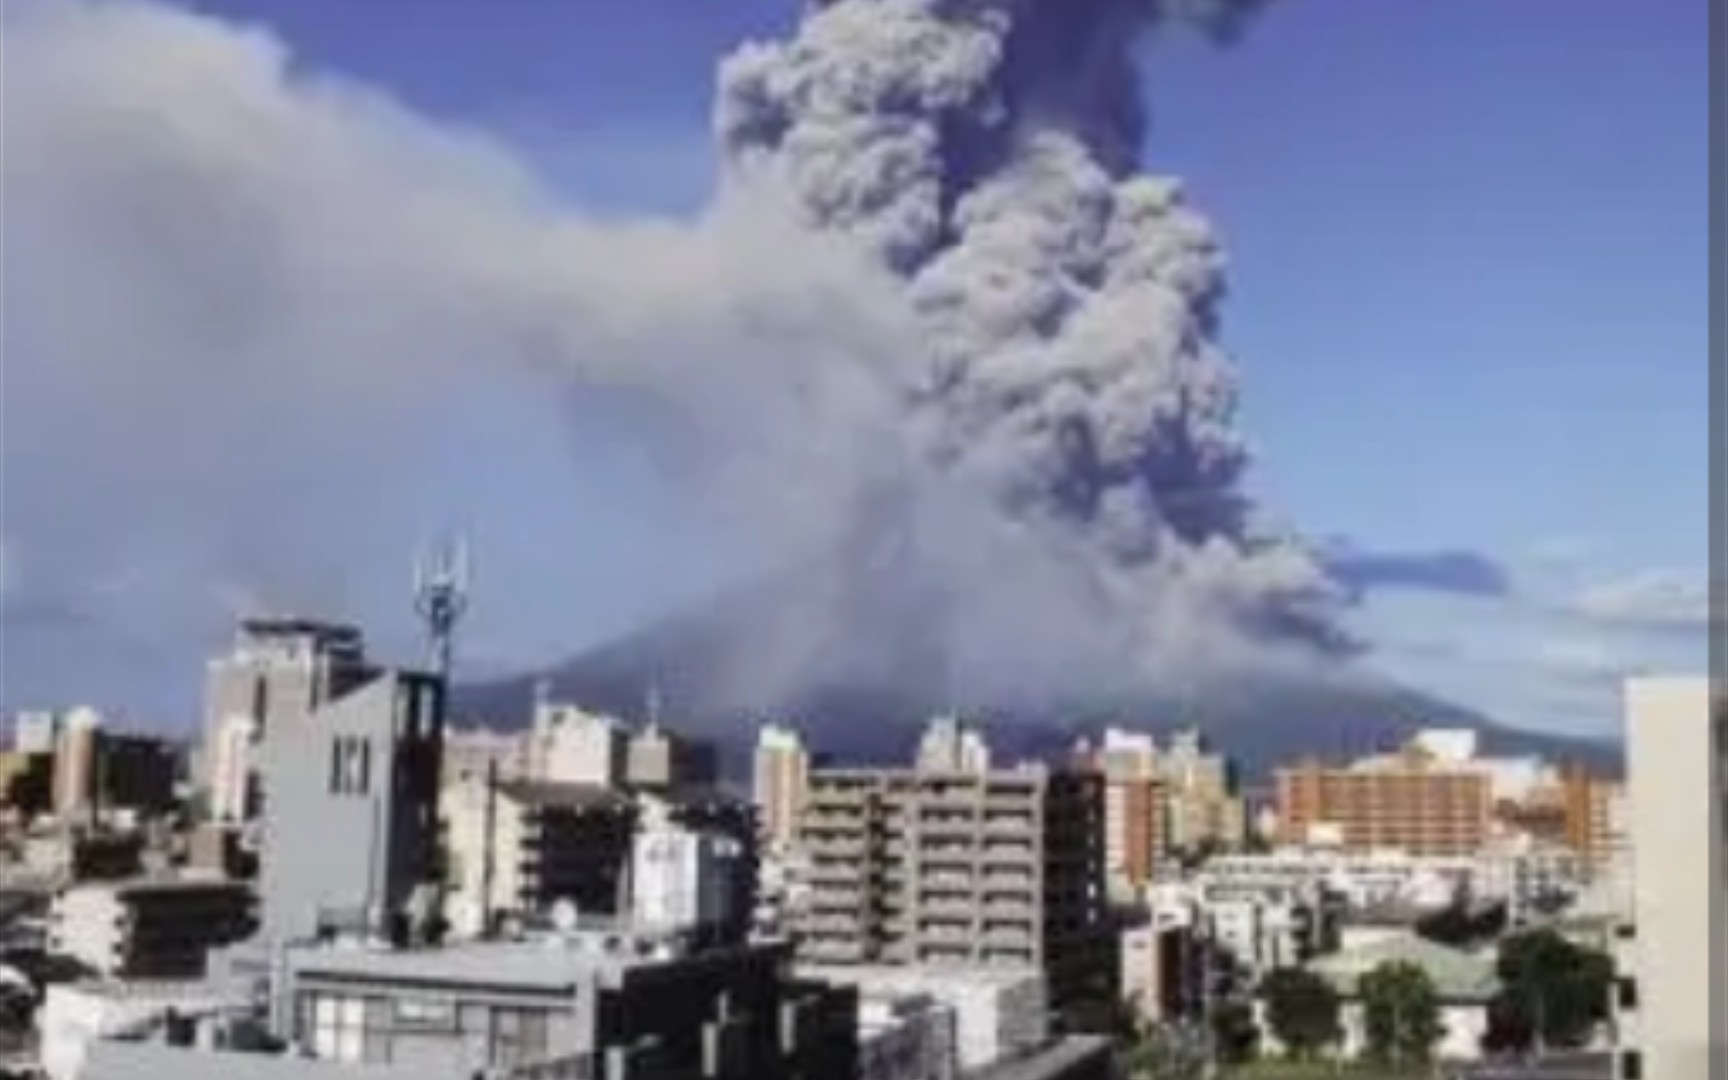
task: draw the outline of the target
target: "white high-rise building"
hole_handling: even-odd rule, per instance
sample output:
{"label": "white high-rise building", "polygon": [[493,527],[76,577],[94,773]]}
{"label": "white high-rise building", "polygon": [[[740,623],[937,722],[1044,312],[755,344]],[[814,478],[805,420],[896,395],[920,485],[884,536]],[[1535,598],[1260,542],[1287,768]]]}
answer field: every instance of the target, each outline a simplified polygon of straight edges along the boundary
{"label": "white high-rise building", "polygon": [[990,770],[990,752],[981,730],[956,716],[939,716],[930,721],[920,741],[916,758],[916,766],[920,771],[982,773]]}
{"label": "white high-rise building", "polygon": [[1632,678],[1625,688],[1625,703],[1634,886],[1633,923],[1619,941],[1620,980],[1617,997],[1620,1043],[1616,1074],[1622,1080],[1701,1080],[1725,1074],[1724,1002],[1728,1000],[1728,942],[1721,937],[1728,922],[1728,863],[1724,863],[1724,829],[1728,822],[1728,800],[1723,793],[1728,741],[1720,693],[1703,677]]}
{"label": "white high-rise building", "polygon": [[766,724],[759,729],[753,769],[753,793],[763,837],[772,847],[784,849],[794,842],[808,792],[810,757],[799,733],[791,728],[775,724]]}

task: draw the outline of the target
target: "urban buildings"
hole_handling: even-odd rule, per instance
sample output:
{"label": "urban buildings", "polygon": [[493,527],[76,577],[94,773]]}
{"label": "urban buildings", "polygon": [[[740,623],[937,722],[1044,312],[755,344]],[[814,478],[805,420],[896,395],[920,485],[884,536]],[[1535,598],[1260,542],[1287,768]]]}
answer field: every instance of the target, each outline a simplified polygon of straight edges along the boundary
{"label": "urban buildings", "polygon": [[61,821],[94,820],[105,810],[118,809],[152,812],[166,809],[172,802],[178,763],[173,750],[163,739],[108,730],[105,718],[92,709],[80,707],[67,711],[55,729],[51,767],[51,809]]}
{"label": "urban buildings", "polygon": [[796,970],[803,977],[826,984],[856,988],[865,1020],[886,1028],[886,1018],[896,1012],[921,1018],[925,1023],[903,1024],[901,1037],[869,1049],[876,1058],[888,1057],[893,1043],[910,1056],[935,1058],[898,1073],[882,1073],[896,1080],[907,1074],[944,1078],[973,1075],[994,1064],[1019,1058],[1047,1045],[1051,1034],[1046,982],[1035,967],[958,969],[882,965],[824,966],[799,964]]}
{"label": "urban buildings", "polygon": [[622,914],[639,909],[647,916],[692,922],[689,928],[709,936],[738,937],[746,930],[754,903],[756,866],[755,825],[748,806],[703,788],[654,794],[588,784],[467,778],[445,786],[440,801],[447,857],[445,913],[454,933],[462,937],[482,936],[506,922],[533,918],[563,901],[581,913]]}
{"label": "urban buildings", "polygon": [[1097,749],[1083,748],[1077,755],[1078,763],[1099,770],[1104,776],[1104,845],[1106,873],[1115,892],[1130,894],[1150,882],[1169,855],[1170,801],[1160,768],[1156,743],[1151,735],[1107,728]]}
{"label": "urban buildings", "polygon": [[747,926],[753,912],[737,907],[755,895],[745,882],[757,870],[742,840],[715,829],[692,828],[678,820],[677,808],[652,795],[642,797],[638,828],[631,844],[629,870],[630,913],[635,925],[660,932],[685,934],[697,939],[737,938]]}
{"label": "urban buildings", "polygon": [[630,731],[622,721],[607,715],[589,712],[574,704],[556,703],[543,698],[536,703],[531,730],[528,737],[527,774],[531,779],[548,782],[580,784],[604,788],[616,787],[625,782]]}
{"label": "urban buildings", "polygon": [[529,757],[530,739],[527,733],[502,731],[484,727],[452,728],[445,731],[441,784],[447,787],[467,779],[483,779],[492,775],[501,781],[529,778]]}
{"label": "urban buildings", "polygon": [[982,772],[990,769],[990,751],[981,729],[957,716],[941,716],[931,720],[920,739],[915,758],[915,768],[922,770],[940,772]]}
{"label": "urban buildings", "polygon": [[1297,845],[1332,839],[1347,848],[1356,850],[1395,849],[1415,855],[1471,855],[1487,841],[1491,829],[1492,784],[1488,775],[1464,761],[1440,757],[1419,742],[1390,757],[1369,759],[1339,768],[1311,761],[1275,772],[1279,836],[1283,843]]}
{"label": "urban buildings", "polygon": [[1199,729],[1189,728],[1174,733],[1169,747],[1159,755],[1159,773],[1169,800],[1167,838],[1171,850],[1188,853],[1239,848],[1245,841],[1248,822],[1235,764],[1229,757],[1210,748]]}
{"label": "urban buildings", "polygon": [[1112,1000],[1115,993],[1114,943],[1106,915],[1103,874],[1102,781],[1096,773],[1028,766],[1012,769],[950,771],[875,769],[818,770],[813,772],[800,836],[811,860],[807,908],[798,921],[800,960],[814,964],[891,964],[1042,968],[1052,1001],[1058,1009],[1088,1000]]}
{"label": "urban buildings", "polygon": [[1705,678],[1652,677],[1629,680],[1624,693],[1635,889],[1634,918],[1621,939],[1621,984],[1618,998],[1621,1045],[1616,1074],[1620,1080],[1700,1080],[1719,1075],[1728,1060],[1723,1003],[1728,1000],[1728,949],[1721,936],[1728,923],[1728,874],[1723,833],[1728,824],[1728,799],[1723,782],[1728,769],[1728,724],[1720,689]]}
{"label": "urban buildings", "polygon": [[136,979],[182,979],[203,975],[208,950],[245,938],[253,928],[251,892],[242,884],[215,878],[181,877],[85,882],[62,889],[53,899],[48,922],[48,950],[81,962],[102,977]]}
{"label": "urban buildings", "polygon": [[463,938],[479,937],[506,922],[545,912],[562,900],[581,912],[615,914],[626,901],[624,875],[636,822],[632,801],[619,790],[592,785],[512,779],[489,783],[487,778],[469,776],[444,787],[440,799],[447,859],[445,913],[454,934]]}
{"label": "urban buildings", "polygon": [[709,743],[688,737],[665,727],[652,718],[643,728],[628,736],[624,781],[634,788],[659,791],[712,785],[718,780],[718,763],[716,749]]}
{"label": "urban buildings", "polygon": [[325,703],[346,694],[370,680],[377,671],[365,657],[363,637],[358,628],[334,623],[292,618],[243,620],[230,651],[210,661],[207,667],[201,786],[229,821],[256,814],[259,804],[256,749],[234,745],[242,730],[255,741],[265,738],[272,727],[297,722]]}
{"label": "urban buildings", "polygon": [[783,851],[795,841],[808,790],[811,762],[809,753],[800,735],[792,728],[768,723],[759,729],[753,765],[753,797],[765,843],[771,850]]}
{"label": "urban buildings", "polygon": [[430,889],[439,879],[437,806],[443,715],[443,685],[435,676],[387,669],[356,689],[326,700],[292,722],[273,720],[265,726],[260,760],[264,799],[260,882],[261,928],[267,940],[289,940],[312,936],[336,926],[366,926],[380,932],[406,918],[408,901],[420,890]]}

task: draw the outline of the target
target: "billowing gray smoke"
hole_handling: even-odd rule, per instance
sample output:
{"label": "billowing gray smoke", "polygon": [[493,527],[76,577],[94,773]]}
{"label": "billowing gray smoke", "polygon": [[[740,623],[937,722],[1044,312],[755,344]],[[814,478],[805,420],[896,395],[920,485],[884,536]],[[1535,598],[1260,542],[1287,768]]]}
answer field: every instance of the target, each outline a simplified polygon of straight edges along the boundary
{"label": "billowing gray smoke", "polygon": [[[693,221],[593,221],[541,184],[517,152],[480,132],[414,114],[363,86],[311,73],[272,35],[146,0],[13,0],[0,6],[4,83],[4,394],[0,396],[7,596],[72,594],[80,611],[146,613],[148,640],[163,641],[160,596],[222,592],[376,623],[403,609],[397,596],[311,587],[334,571],[389,576],[362,561],[421,541],[419,494],[435,477],[441,504],[481,516],[485,591],[469,639],[498,635],[500,663],[531,667],[568,645],[568,608],[644,587],[566,557],[519,569],[502,550],[564,551],[535,497],[512,497],[522,471],[551,499],[581,503],[581,528],[678,544],[717,578],[790,565],[807,568],[774,594],[746,589],[747,624],[723,626],[705,704],[773,704],[836,681],[994,705],[1265,663],[1328,638],[1333,593],[1305,548],[1258,525],[1240,493],[1246,453],[1233,421],[1235,379],[1216,341],[1223,257],[1172,183],[1135,172],[1144,129],[1132,42],[1155,23],[1180,16],[1227,32],[1251,7],[1100,0],[849,0],[811,9],[788,42],[746,47],[725,63],[717,108],[725,185]],[[676,531],[607,490],[571,497],[554,486],[567,451],[514,437],[571,398],[583,444],[671,442]],[[698,664],[674,657],[648,674],[669,679]],[[538,620],[536,641],[516,645],[508,628]],[[443,452],[455,446],[463,479],[452,482]]]}
{"label": "billowing gray smoke", "polygon": [[1193,640],[1192,627],[1222,619],[1250,635],[1328,643],[1333,589],[1304,548],[1257,525],[1239,487],[1249,453],[1234,423],[1237,380],[1217,340],[1224,258],[1218,240],[1173,181],[1138,170],[1147,125],[1134,48],[1153,25],[1175,19],[1227,37],[1261,4],[1254,2],[1181,3],[1176,0],[834,0],[811,7],[791,40],[745,46],[722,67],[716,124],[731,183],[789,188],[810,225],[856,239],[899,277],[927,335],[928,349],[895,372],[915,438],[946,473],[977,483],[1024,525],[1066,546],[1109,607],[1132,613],[1131,649],[1146,655],[1200,648],[1179,661],[1187,666],[1223,642]]}

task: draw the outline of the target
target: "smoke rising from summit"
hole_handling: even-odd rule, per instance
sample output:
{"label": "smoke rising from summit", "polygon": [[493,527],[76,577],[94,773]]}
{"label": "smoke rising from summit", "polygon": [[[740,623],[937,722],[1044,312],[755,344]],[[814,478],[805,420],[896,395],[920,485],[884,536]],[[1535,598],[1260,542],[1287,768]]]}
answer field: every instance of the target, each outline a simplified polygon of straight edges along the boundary
{"label": "smoke rising from summit", "polygon": [[1205,660],[1182,647],[1192,626],[1222,623],[1253,638],[1303,638],[1328,646],[1337,593],[1306,547],[1262,527],[1240,491],[1249,452],[1235,424],[1237,378],[1217,339],[1225,257],[1209,224],[1188,205],[1178,182],[1139,170],[1147,126],[1134,48],[1145,32],[1164,21],[1186,22],[1224,38],[1236,33],[1261,3],[1156,0],[831,0],[814,5],[790,40],[745,46],[723,64],[715,121],[730,182],[743,188],[767,179],[791,190],[804,222],[858,242],[899,279],[924,332],[924,348],[894,373],[908,431],[932,462],[992,497],[1016,521],[1060,539],[1124,626],[1138,658],[1180,653],[1183,666]]}
{"label": "smoke rising from summit", "polygon": [[[1306,547],[1261,525],[1239,487],[1248,456],[1234,420],[1236,377],[1217,340],[1223,252],[1174,182],[1137,171],[1145,124],[1132,42],[1166,20],[1230,34],[1258,4],[1100,0],[847,0],[812,7],[788,40],[744,46],[723,64],[714,115],[724,183],[695,221],[592,221],[547,190],[513,151],[481,131],[426,119],[352,82],[307,74],[270,34],[136,0],[17,2],[3,12],[5,230],[4,540],[32,585],[147,579],[162,593],[210,584],[321,613],[332,597],[302,584],[379,548],[408,552],[418,540],[393,502],[451,421],[498,388],[609,412],[603,436],[672,448],[693,550],[717,522],[746,523],[752,570],[791,566],[791,599],[736,646],[720,704],[770,705],[820,681],[917,682],[958,702],[985,704],[1302,659],[1330,640],[1335,592]],[[549,581],[517,610],[491,598],[480,618],[520,618],[570,582]],[[595,528],[628,527],[629,502],[587,513]]]}

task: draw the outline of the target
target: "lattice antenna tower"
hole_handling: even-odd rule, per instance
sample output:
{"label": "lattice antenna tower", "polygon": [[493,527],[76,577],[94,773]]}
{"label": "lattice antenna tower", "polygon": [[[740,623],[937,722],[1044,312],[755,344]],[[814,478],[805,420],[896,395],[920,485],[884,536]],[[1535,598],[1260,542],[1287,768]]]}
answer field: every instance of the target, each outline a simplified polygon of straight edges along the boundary
{"label": "lattice antenna tower", "polygon": [[455,630],[468,605],[470,580],[470,560],[466,539],[458,535],[445,538],[421,552],[414,566],[414,605],[426,628],[434,672],[447,683],[452,673]]}

